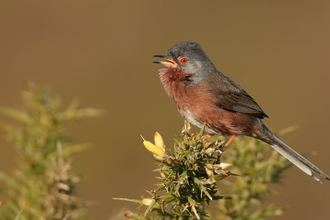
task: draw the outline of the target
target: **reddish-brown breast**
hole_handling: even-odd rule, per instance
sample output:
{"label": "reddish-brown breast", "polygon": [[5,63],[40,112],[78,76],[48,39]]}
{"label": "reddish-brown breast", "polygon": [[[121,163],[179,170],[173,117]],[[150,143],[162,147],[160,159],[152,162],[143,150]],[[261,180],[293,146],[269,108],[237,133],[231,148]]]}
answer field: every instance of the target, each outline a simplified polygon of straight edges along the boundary
{"label": "reddish-brown breast", "polygon": [[211,93],[209,92],[209,88],[206,82],[190,83],[189,80],[190,75],[174,68],[164,68],[159,71],[160,78],[165,90],[170,97],[172,97],[175,102],[179,112],[184,118],[196,126],[201,127],[205,122],[207,132],[216,133],[224,135],[251,135],[253,131],[258,125],[256,118],[252,116],[236,112],[227,111],[221,108],[216,105],[222,97],[216,97]]}

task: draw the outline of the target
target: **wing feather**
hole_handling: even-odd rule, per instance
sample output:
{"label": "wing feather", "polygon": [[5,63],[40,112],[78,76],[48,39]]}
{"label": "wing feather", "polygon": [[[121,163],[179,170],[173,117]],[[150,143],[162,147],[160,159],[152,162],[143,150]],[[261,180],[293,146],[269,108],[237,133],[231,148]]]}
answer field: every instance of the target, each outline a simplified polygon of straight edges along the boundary
{"label": "wing feather", "polygon": [[222,77],[216,76],[212,76],[208,78],[209,91],[214,94],[214,95],[218,101],[216,103],[217,106],[231,112],[238,112],[250,115],[259,118],[269,117],[265,113],[252,97],[239,85],[229,78],[222,74],[223,73],[217,72],[222,75]]}

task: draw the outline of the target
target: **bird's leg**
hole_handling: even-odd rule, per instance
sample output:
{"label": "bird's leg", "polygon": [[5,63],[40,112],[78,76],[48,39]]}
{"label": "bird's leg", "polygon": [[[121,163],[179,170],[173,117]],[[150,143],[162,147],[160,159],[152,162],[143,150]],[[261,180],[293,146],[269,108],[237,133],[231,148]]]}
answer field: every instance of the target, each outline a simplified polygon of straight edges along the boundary
{"label": "bird's leg", "polygon": [[236,136],[237,135],[231,135],[231,136],[227,142],[218,150],[218,155],[216,163],[219,164],[220,164],[221,161],[220,160],[222,153],[224,153],[224,152],[229,146]]}
{"label": "bird's leg", "polygon": [[214,136],[214,134],[206,134],[202,136],[202,140],[205,141]]}
{"label": "bird's leg", "polygon": [[236,136],[237,135],[231,135],[231,136],[227,142],[226,141],[225,145],[221,147],[221,151],[224,152],[229,146],[232,142]]}

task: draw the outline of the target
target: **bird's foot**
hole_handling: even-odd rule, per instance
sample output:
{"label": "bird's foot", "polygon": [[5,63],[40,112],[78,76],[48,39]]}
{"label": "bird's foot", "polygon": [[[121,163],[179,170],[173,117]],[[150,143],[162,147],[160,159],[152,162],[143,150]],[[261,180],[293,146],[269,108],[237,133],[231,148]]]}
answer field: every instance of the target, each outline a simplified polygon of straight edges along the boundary
{"label": "bird's foot", "polygon": [[217,151],[218,155],[217,153],[217,159],[215,164],[220,164],[221,162],[221,157],[223,153],[224,152],[220,149],[218,150]]}
{"label": "bird's foot", "polygon": [[218,154],[216,163],[219,164],[221,163],[220,158],[221,160],[221,156],[229,146],[232,142],[236,136],[237,135],[231,135],[231,136],[227,142],[222,146],[220,148],[218,151]]}

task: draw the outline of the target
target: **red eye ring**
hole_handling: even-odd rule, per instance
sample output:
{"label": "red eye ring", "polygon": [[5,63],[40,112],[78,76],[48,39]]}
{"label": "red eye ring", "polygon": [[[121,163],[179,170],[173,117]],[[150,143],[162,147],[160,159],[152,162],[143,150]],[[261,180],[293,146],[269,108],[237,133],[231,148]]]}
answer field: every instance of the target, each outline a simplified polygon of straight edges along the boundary
{"label": "red eye ring", "polygon": [[184,64],[182,65],[186,64],[188,64],[186,63],[190,60],[186,57],[183,57],[179,59],[180,64]]}

